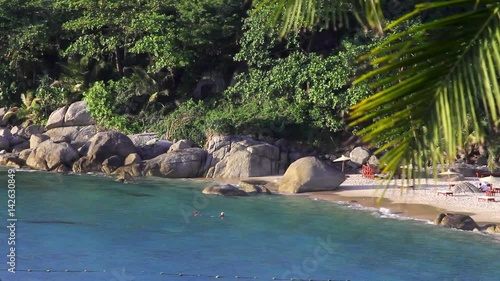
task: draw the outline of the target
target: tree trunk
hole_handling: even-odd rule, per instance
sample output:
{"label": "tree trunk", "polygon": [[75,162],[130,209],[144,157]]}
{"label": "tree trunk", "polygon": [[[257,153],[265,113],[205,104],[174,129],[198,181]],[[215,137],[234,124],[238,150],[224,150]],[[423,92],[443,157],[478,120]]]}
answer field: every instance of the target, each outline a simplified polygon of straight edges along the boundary
{"label": "tree trunk", "polygon": [[117,46],[115,49],[115,56],[116,68],[119,74],[122,75],[123,75],[123,68],[121,64],[120,58],[120,54],[119,49]]}

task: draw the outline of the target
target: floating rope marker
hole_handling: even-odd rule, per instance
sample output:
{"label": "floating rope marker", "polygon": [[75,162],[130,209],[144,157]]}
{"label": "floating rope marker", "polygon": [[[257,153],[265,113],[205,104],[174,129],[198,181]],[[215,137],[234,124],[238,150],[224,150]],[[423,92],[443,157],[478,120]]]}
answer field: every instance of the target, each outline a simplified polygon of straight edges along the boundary
{"label": "floating rope marker", "polygon": [[[188,279],[191,277],[201,277],[215,279],[225,279],[232,280],[230,279],[247,280],[256,280],[260,279],[265,280],[288,281],[332,281],[336,280],[351,281],[348,279],[314,279],[288,278],[270,277],[262,278],[255,276],[244,276],[236,275],[232,276],[201,274],[180,273],[158,272],[150,272],[143,270],[139,270],[135,273],[152,274],[158,274],[165,276],[174,277],[188,277],[188,278],[181,278],[184,279]],[[35,274],[38,273],[56,275],[62,273],[94,273],[111,272],[115,271],[111,269],[48,269],[29,269],[18,269],[15,271],[32,272]],[[0,268],[0,271],[4,270],[8,270]],[[124,269],[121,271],[126,272],[126,270]],[[0,281],[2,281],[1,277]]]}

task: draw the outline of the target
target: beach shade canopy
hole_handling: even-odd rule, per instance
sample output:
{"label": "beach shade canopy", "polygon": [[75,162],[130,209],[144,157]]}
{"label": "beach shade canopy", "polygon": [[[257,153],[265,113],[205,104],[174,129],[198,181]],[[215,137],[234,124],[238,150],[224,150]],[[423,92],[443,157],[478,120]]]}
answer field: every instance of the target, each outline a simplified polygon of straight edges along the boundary
{"label": "beach shade canopy", "polygon": [[350,158],[343,155],[342,156],[332,161],[335,162],[342,162],[351,160]]}
{"label": "beach shade canopy", "polygon": [[489,177],[485,177],[479,178],[480,181],[485,182],[492,184],[499,184],[500,182],[500,177],[499,177],[487,176]]}
{"label": "beach shade canopy", "polygon": [[342,156],[332,161],[335,162],[342,162],[342,172],[344,172],[344,168],[345,162],[351,160],[350,158],[343,155]]}
{"label": "beach shade canopy", "polygon": [[451,188],[450,180],[450,176],[457,175],[461,175],[460,173],[454,172],[448,169],[446,172],[442,172],[437,175],[443,176],[447,176],[448,182]]}
{"label": "beach shade canopy", "polygon": [[460,173],[455,172],[448,170],[445,172],[440,173],[437,175],[449,175],[447,176],[454,175],[459,175]]}

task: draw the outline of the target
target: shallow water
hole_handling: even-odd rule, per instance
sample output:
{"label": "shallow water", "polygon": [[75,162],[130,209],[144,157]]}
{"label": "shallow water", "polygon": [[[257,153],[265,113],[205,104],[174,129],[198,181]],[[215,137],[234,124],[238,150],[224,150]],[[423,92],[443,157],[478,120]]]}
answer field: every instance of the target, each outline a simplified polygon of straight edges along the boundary
{"label": "shallow water", "polygon": [[[314,201],[304,197],[278,196],[266,196],[238,198],[204,197],[200,192],[205,183],[183,180],[146,179],[136,184],[122,184],[101,176],[63,176],[59,174],[17,171],[16,208],[18,221],[16,231],[16,274],[8,273],[6,261],[8,229],[0,228],[0,245],[5,261],[0,276],[1,280],[25,281],[44,280],[58,281],[103,280],[107,281],[158,280],[215,280],[218,274],[220,280],[237,280],[235,276],[265,280],[294,278],[324,280],[496,280],[500,271],[500,243],[494,242],[490,236],[439,228],[420,221],[394,219],[383,210],[382,216],[376,212],[351,208],[333,203]],[[7,226],[7,173],[0,172],[2,220]],[[222,210],[227,215],[223,220],[217,216]],[[192,217],[195,208],[202,216]],[[90,272],[63,272],[69,270]],[[40,272],[48,269],[53,272]]]}

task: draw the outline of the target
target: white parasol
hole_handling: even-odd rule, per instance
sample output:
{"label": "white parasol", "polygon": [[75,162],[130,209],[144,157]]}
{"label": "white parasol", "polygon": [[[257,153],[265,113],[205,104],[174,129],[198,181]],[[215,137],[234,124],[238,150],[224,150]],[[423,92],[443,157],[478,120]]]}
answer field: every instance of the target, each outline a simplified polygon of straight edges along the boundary
{"label": "white parasol", "polygon": [[442,172],[437,175],[446,175],[448,179],[448,184],[451,189],[450,176],[453,175],[461,175],[460,173],[454,172],[449,169],[445,172]]}
{"label": "white parasol", "polygon": [[342,162],[342,172],[344,172],[344,168],[345,162],[351,160],[350,158],[343,155],[342,156],[332,161],[335,162]]}
{"label": "white parasol", "polygon": [[454,175],[458,175],[461,173],[454,172],[448,169],[446,172],[439,173],[438,175],[449,175],[447,176]]}
{"label": "white parasol", "polygon": [[480,181],[485,182],[492,184],[496,184],[500,183],[500,177],[499,177],[487,176],[489,177],[485,177],[479,178]]}

